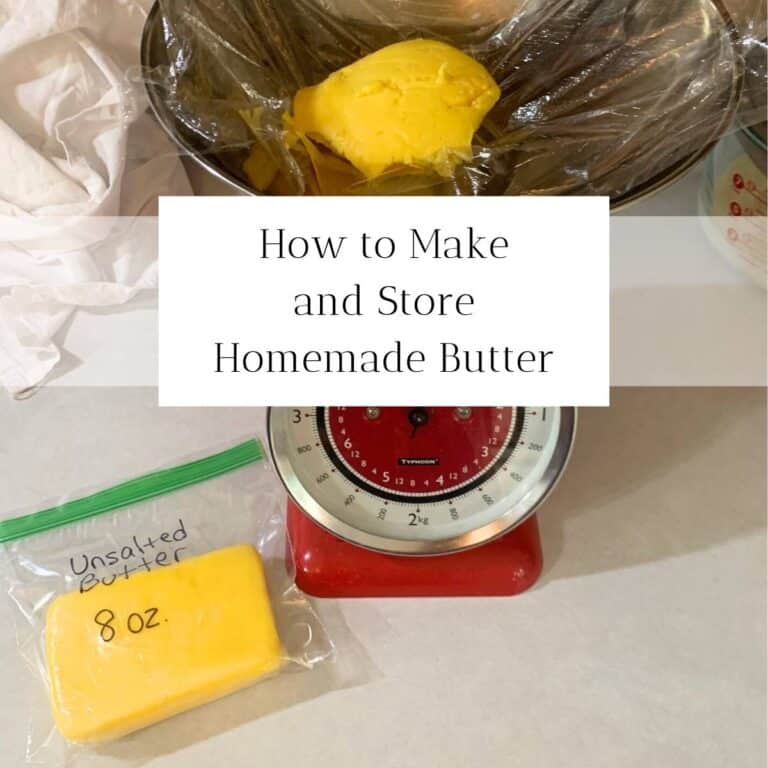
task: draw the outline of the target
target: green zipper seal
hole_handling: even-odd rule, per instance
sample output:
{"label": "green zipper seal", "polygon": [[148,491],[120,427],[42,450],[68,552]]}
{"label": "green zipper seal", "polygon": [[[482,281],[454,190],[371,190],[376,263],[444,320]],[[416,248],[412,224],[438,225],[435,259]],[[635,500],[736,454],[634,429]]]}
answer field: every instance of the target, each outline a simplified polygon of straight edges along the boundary
{"label": "green zipper seal", "polygon": [[96,516],[202,482],[259,461],[265,456],[259,440],[251,439],[229,449],[194,461],[141,476],[88,496],[47,509],[11,519],[0,521],[0,544],[12,541]]}

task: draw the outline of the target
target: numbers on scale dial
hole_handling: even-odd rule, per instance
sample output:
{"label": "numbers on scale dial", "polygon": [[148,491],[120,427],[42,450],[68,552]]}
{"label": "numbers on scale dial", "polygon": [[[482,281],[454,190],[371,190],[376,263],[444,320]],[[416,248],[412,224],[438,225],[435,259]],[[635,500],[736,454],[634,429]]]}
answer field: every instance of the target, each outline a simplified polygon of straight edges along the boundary
{"label": "numbers on scale dial", "polygon": [[473,482],[494,465],[510,445],[511,434],[522,418],[515,408],[503,407],[479,408],[360,408],[340,407],[327,409],[324,419],[318,420],[318,427],[326,453],[334,459],[340,471],[363,481],[378,491],[388,491],[410,497],[449,491]]}
{"label": "numbers on scale dial", "polygon": [[321,507],[354,528],[385,536],[431,538],[459,535],[504,513],[530,490],[550,458],[559,423],[559,409],[506,407],[453,408],[433,407],[412,408],[342,407],[277,409],[289,439],[289,454],[299,479]]}

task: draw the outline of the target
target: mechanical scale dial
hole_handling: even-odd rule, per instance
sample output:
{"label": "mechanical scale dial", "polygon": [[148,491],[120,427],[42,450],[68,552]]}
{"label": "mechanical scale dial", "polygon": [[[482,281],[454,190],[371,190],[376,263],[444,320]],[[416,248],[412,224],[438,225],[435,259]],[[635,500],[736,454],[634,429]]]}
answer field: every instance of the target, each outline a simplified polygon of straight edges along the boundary
{"label": "mechanical scale dial", "polygon": [[567,461],[575,425],[575,409],[551,407],[338,407],[271,408],[269,415],[270,444],[275,465],[292,498],[315,521],[342,538],[368,548],[402,554],[437,554],[474,546],[505,533],[528,517],[553,487]]}

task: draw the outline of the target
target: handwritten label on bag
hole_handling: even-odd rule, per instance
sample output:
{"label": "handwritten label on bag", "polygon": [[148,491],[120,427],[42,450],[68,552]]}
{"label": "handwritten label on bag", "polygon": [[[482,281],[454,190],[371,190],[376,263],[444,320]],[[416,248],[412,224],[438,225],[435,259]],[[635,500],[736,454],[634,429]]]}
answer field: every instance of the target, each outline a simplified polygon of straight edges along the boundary
{"label": "handwritten label on bag", "polygon": [[157,567],[163,567],[180,562],[182,554],[188,547],[180,545],[187,540],[188,535],[183,520],[179,517],[178,525],[174,530],[162,532],[155,536],[134,535],[120,546],[106,552],[97,554],[81,553],[69,559],[70,571],[79,581],[79,591],[83,594],[99,584],[110,586],[120,579],[128,579],[131,574],[138,572],[148,572]]}

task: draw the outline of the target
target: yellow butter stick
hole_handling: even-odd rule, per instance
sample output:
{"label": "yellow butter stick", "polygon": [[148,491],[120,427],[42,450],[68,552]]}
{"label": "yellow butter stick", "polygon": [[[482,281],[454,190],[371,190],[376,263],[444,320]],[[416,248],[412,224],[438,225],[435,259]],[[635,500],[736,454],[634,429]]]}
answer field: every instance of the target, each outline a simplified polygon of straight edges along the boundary
{"label": "yellow butter stick", "polygon": [[48,674],[54,718],[61,735],[74,742],[91,742],[116,738],[244,687],[280,666],[282,652],[271,609],[261,559],[251,545],[238,545],[189,559],[173,565],[80,592],[67,593],[55,599],[47,611],[45,639]]}

